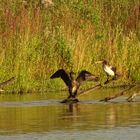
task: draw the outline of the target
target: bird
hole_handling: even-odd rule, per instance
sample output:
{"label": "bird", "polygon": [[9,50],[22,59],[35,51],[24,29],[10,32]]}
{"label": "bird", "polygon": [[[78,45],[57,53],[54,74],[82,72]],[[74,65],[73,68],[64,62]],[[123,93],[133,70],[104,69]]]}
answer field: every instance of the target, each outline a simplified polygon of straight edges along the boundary
{"label": "bird", "polygon": [[64,69],[60,69],[58,70],[53,74],[52,74],[50,78],[52,79],[57,78],[61,78],[64,82],[68,88],[69,94],[68,98],[66,99],[71,99],[69,98],[75,99],[75,98],[77,94],[77,92],[80,86],[83,81],[95,81],[95,82],[99,80],[100,79],[96,76],[85,70],[80,71],[80,72],[75,80],[74,76],[74,72],[72,71],[69,73],[67,73]]}
{"label": "bird", "polygon": [[98,63],[102,63],[102,65],[103,69],[107,76],[107,80],[106,80],[105,84],[109,82],[109,77],[112,77],[112,80],[116,80],[117,76],[118,76],[116,71],[116,67],[109,65],[107,60],[102,60],[100,61],[95,62]]}

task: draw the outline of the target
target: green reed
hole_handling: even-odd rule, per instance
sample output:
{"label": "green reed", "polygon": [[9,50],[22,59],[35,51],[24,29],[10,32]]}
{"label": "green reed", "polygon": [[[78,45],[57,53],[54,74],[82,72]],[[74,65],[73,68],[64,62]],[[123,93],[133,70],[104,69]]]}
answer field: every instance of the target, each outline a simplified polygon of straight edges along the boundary
{"label": "green reed", "polygon": [[55,89],[59,87],[61,89],[65,85],[59,80],[50,80],[49,76],[59,68],[63,68],[68,71],[73,70],[77,72],[82,69],[85,69],[101,77],[101,81],[105,80],[105,75],[100,65],[95,64],[96,61],[103,59],[107,59],[110,63],[115,65],[121,76],[119,83],[129,83],[132,81],[140,81],[140,75],[140,23],[139,19],[140,13],[139,8],[140,4],[139,0],[97,0],[89,0],[85,1],[81,0],[76,1],[74,0],[69,1],[65,0],[54,0],[54,5],[46,8],[42,5],[41,5],[39,0],[34,1],[28,0],[26,4],[21,0],[0,0],[0,57],[0,63],[1,65],[0,70],[1,82],[13,76],[17,77],[15,83],[5,88],[16,91],[37,91],[35,90],[43,91],[54,88]]}

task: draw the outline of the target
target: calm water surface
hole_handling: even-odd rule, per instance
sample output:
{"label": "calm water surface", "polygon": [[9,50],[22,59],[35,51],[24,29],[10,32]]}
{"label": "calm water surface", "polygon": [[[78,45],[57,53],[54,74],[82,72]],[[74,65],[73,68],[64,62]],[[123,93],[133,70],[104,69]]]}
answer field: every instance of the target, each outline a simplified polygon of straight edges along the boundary
{"label": "calm water surface", "polygon": [[45,93],[41,94],[39,93],[19,95],[3,94],[0,95],[0,139],[5,140],[25,140],[30,139],[51,140],[99,140],[136,140],[140,140],[140,97],[136,98],[135,102],[130,103],[126,101],[126,97],[120,97],[107,103],[103,102],[99,102],[99,100],[107,96],[112,94],[117,93],[123,89],[104,89],[89,93],[80,97],[80,103],[71,105],[65,104],[61,104],[60,101],[66,97],[67,93],[63,92],[59,93]]}

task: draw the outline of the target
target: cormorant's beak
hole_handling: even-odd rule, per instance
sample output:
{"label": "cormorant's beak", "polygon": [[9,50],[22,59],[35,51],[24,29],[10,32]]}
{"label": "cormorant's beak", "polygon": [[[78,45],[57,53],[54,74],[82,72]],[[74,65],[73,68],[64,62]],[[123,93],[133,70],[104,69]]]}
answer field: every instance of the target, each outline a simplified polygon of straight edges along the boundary
{"label": "cormorant's beak", "polygon": [[75,72],[71,71],[70,74],[77,74]]}
{"label": "cormorant's beak", "polygon": [[96,61],[95,64],[99,64],[103,63],[103,61]]}

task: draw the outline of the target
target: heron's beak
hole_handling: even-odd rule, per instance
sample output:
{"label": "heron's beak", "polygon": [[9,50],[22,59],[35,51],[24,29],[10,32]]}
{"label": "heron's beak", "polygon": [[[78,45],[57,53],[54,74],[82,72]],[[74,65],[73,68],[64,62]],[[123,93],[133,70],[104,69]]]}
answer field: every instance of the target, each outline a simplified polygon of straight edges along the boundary
{"label": "heron's beak", "polygon": [[99,64],[103,63],[103,61],[96,61],[95,64]]}

